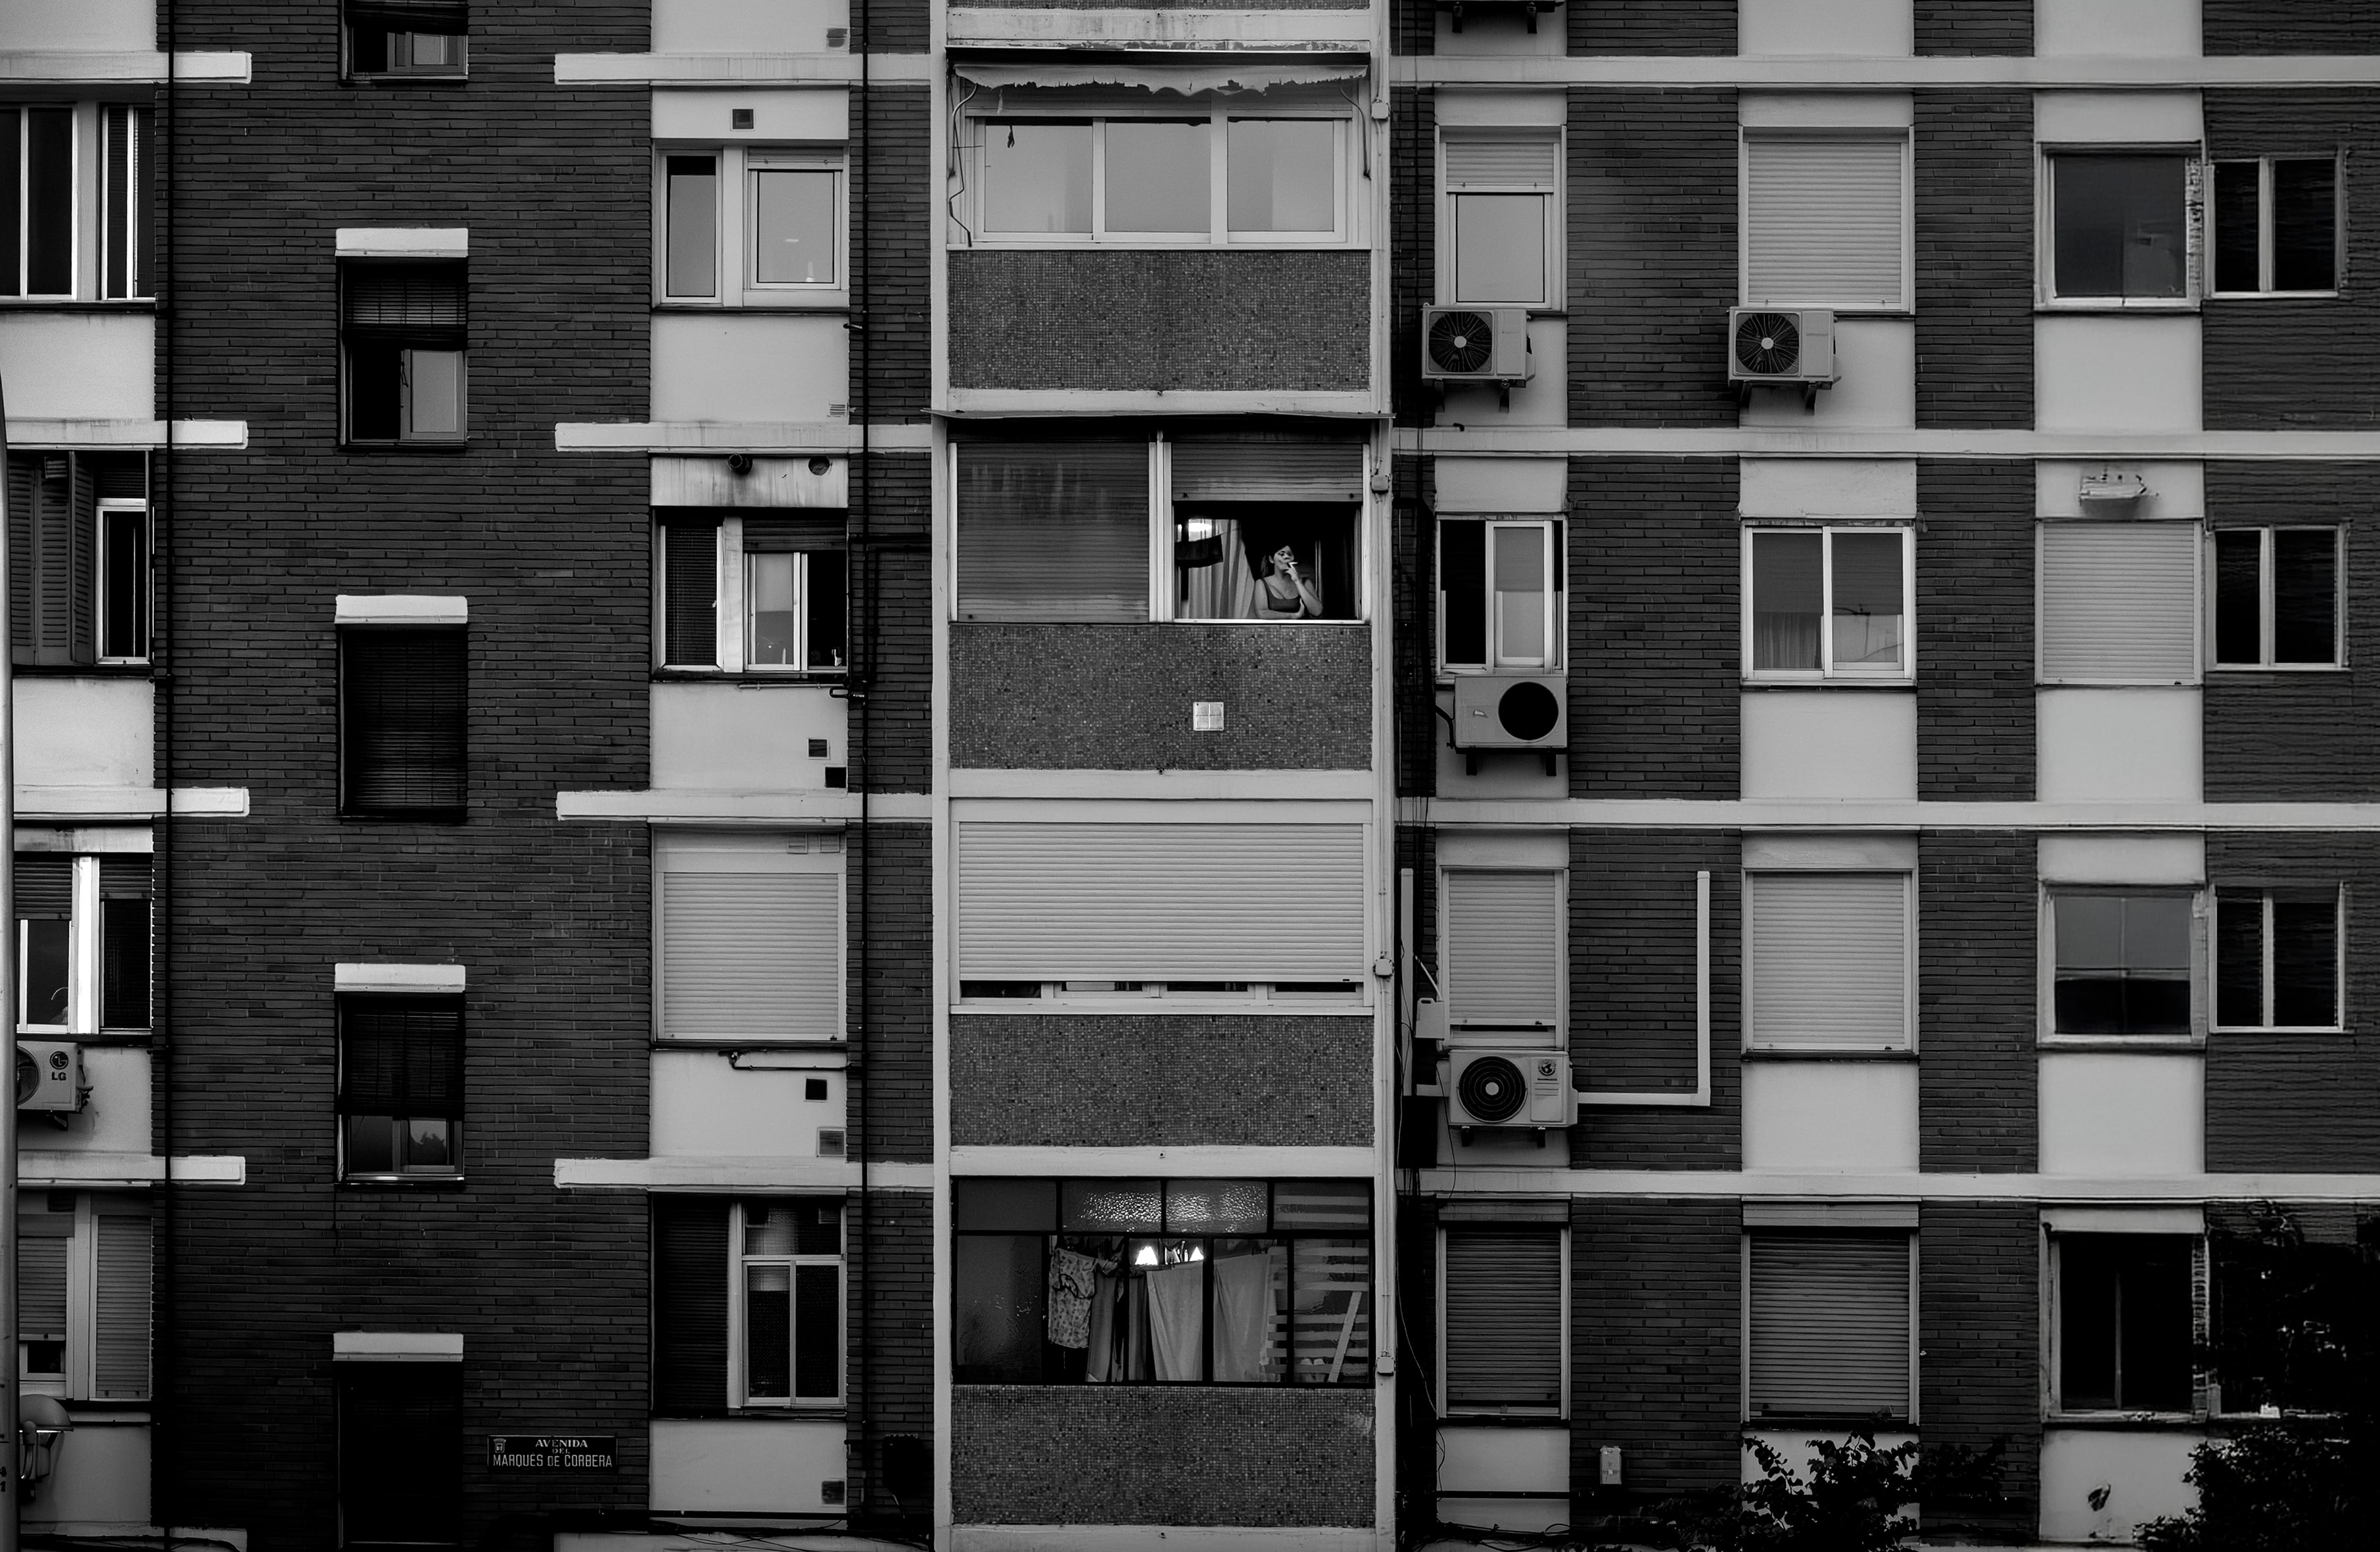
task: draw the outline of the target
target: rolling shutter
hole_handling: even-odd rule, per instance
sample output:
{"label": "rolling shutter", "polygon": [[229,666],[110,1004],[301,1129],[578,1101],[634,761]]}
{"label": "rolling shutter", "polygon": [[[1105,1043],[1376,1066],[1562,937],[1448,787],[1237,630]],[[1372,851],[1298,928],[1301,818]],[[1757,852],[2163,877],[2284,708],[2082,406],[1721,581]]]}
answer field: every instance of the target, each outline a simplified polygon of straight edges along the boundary
{"label": "rolling shutter", "polygon": [[2170,684],[2194,682],[2198,676],[2198,527],[2190,523],[2053,523],[2042,527],[2040,676],[2043,683]]}
{"label": "rolling shutter", "polygon": [[1447,986],[1450,1021],[1456,1026],[1552,1031],[1560,1026],[1561,974],[1560,874],[1551,871],[1459,870],[1446,873]]}
{"label": "rolling shutter", "polygon": [[1148,618],[1149,474],[1147,443],[1090,444],[963,444],[958,451],[957,500],[958,619],[969,621],[1080,623],[1146,623]]}
{"label": "rolling shutter", "polygon": [[1840,1233],[1757,1232],[1750,1237],[1750,1410],[1752,1415],[1909,1415],[1912,1340],[1910,1239],[1906,1232]]}
{"label": "rolling shutter", "polygon": [[672,1038],[733,1037],[835,1040],[844,1037],[842,1012],[842,879],[839,872],[752,870],[723,855],[709,866],[690,855],[662,874],[662,1035]]}
{"label": "rolling shutter", "polygon": [[1446,133],[1443,142],[1443,160],[1448,188],[1552,188],[1559,180],[1559,139],[1547,130],[1469,130]]}
{"label": "rolling shutter", "polygon": [[341,633],[343,691],[342,718],[345,806],[349,811],[399,813],[461,809],[465,801],[466,651],[464,631],[454,629],[372,628],[345,629]]}
{"label": "rolling shutter", "polygon": [[653,1406],[663,1416],[723,1415],[727,1408],[728,1199],[657,1194],[652,1197],[654,1279],[652,1301]]}
{"label": "rolling shutter", "polygon": [[12,881],[12,898],[15,914],[18,919],[70,920],[73,891],[73,857],[60,854],[19,853],[16,855]]}
{"label": "rolling shutter", "polygon": [[346,327],[358,336],[425,347],[463,348],[468,332],[467,268],[463,262],[450,261],[426,263],[348,262],[343,269]]}
{"label": "rolling shutter", "polygon": [[462,33],[468,26],[468,0],[348,0],[346,10],[350,23],[370,23],[405,30]]}
{"label": "rolling shutter", "polygon": [[1445,1238],[1445,1406],[1448,1413],[1560,1413],[1562,1391],[1561,1234],[1559,1229],[1448,1229]]}
{"label": "rolling shutter", "polygon": [[419,996],[349,996],[339,999],[342,1039],[338,1112],[345,1115],[458,1118],[463,1114],[464,1088],[461,1006],[458,999]]}
{"label": "rolling shutter", "polygon": [[1364,483],[1361,447],[1352,443],[1238,440],[1226,442],[1187,441],[1175,444],[1172,453],[1172,486],[1176,502],[1274,502],[1350,503],[1362,501]]}
{"label": "rolling shutter", "polygon": [[[74,1220],[72,1214],[26,1214],[18,1220],[17,1317],[19,1340],[57,1343],[60,1361],[68,1334],[68,1267]],[[57,1369],[35,1366],[35,1372],[63,1372]]]}
{"label": "rolling shutter", "polygon": [[151,1219],[145,1213],[98,1211],[94,1216],[96,1267],[93,1399],[135,1400],[149,1396],[153,1263]]}
{"label": "rolling shutter", "polygon": [[1749,305],[1902,306],[1906,296],[1904,249],[1908,206],[1905,137],[1757,136],[1745,139],[1745,301]]}
{"label": "rolling shutter", "polygon": [[1367,973],[1365,848],[1360,824],[999,823],[966,820],[956,827],[960,976],[968,979],[1269,982],[1362,979]]}
{"label": "rolling shutter", "polygon": [[1905,874],[1810,873],[1751,873],[1750,1043],[1755,1047],[1814,1047],[1905,1048],[1909,1041],[1909,966],[1911,878]]}
{"label": "rolling shutter", "polygon": [[711,667],[718,664],[716,607],[719,589],[719,522],[715,519],[673,516],[663,522],[664,616],[664,664],[671,666]]}

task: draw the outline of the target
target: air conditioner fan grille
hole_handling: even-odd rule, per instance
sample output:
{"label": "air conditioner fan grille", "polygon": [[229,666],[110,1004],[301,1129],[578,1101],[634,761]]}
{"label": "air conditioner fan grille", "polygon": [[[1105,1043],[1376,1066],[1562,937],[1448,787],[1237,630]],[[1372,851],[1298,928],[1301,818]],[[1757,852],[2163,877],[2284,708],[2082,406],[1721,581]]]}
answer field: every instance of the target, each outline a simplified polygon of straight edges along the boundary
{"label": "air conditioner fan grille", "polygon": [[1733,337],[1734,355],[1741,368],[1748,373],[1763,376],[1785,375],[1797,370],[1801,358],[1801,333],[1798,319],[1790,314],[1776,312],[1752,312],[1740,316]]}
{"label": "air conditioner fan grille", "polygon": [[1493,351],[1493,321],[1488,315],[1475,311],[1451,310],[1439,313],[1432,321],[1428,331],[1427,346],[1432,364],[1449,373],[1475,373],[1488,366]]}
{"label": "air conditioner fan grille", "polygon": [[1518,1113],[1526,1098],[1527,1084],[1516,1063],[1504,1057],[1484,1057],[1469,1062],[1457,1083],[1457,1091],[1465,1109],[1478,1121],[1489,1122],[1502,1122]]}

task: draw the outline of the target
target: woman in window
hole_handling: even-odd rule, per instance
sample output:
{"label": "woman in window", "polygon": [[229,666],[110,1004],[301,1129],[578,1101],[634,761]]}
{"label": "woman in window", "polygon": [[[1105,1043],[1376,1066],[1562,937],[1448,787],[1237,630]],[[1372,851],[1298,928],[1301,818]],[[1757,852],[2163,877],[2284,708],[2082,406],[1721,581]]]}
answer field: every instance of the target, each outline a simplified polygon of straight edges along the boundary
{"label": "woman in window", "polygon": [[1258,578],[1259,602],[1265,618],[1323,618],[1325,611],[1308,569],[1302,567],[1292,546],[1283,544],[1270,554]]}

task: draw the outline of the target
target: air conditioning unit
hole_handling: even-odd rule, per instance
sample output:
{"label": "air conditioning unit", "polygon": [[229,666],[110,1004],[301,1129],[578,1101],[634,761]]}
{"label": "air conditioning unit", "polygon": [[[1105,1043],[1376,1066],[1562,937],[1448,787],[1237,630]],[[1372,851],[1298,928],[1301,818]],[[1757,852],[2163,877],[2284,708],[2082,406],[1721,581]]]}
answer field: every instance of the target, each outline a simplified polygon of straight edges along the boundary
{"label": "air conditioning unit", "polygon": [[1426,308],[1423,318],[1423,376],[1426,381],[1452,383],[1509,384],[1527,382],[1534,374],[1526,333],[1527,311],[1524,308]]}
{"label": "air conditioning unit", "polygon": [[16,1108],[20,1110],[70,1112],[81,1110],[88,1095],[79,1044],[70,1041],[20,1040],[17,1042],[16,1084]]}
{"label": "air conditioning unit", "polygon": [[1554,773],[1555,758],[1568,746],[1566,675],[1558,672],[1461,674],[1454,679],[1452,745],[1466,753],[1468,766],[1475,774],[1477,752],[1492,750],[1538,751],[1544,755],[1549,775]]}
{"label": "air conditioning unit", "polygon": [[1577,1109],[1568,1053],[1541,1048],[1512,1049],[1459,1048],[1447,1053],[1449,1123],[1459,1129],[1544,1130],[1575,1125]]}
{"label": "air conditioning unit", "polygon": [[1759,385],[1802,388],[1807,404],[1814,404],[1816,390],[1839,381],[1834,350],[1834,313],[1823,309],[1737,308],[1730,309],[1728,327],[1729,377],[1743,392]]}

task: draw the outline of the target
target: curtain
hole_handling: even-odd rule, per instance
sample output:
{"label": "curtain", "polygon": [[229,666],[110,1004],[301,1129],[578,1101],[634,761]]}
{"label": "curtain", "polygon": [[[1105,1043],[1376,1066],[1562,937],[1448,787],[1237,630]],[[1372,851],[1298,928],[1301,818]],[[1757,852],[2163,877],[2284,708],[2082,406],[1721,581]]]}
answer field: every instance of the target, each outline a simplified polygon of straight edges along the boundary
{"label": "curtain", "polygon": [[1266,1381],[1273,1378],[1271,1358],[1273,1258],[1265,1253],[1220,1256],[1212,1263],[1214,1284],[1213,1380],[1218,1383]]}
{"label": "curtain", "polygon": [[1149,1268],[1145,1273],[1148,1311],[1152,1377],[1159,1381],[1196,1381],[1201,1378],[1206,1263],[1196,1261]]}

